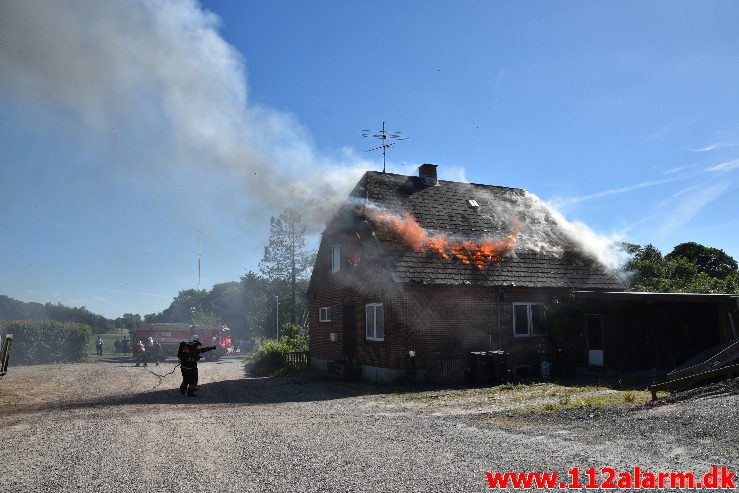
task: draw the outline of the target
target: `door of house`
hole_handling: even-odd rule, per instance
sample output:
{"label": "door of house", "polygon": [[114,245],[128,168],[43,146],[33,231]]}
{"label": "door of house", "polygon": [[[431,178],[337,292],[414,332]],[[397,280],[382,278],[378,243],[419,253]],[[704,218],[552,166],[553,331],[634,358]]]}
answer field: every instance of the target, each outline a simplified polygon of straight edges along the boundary
{"label": "door of house", "polygon": [[343,331],[343,350],[344,360],[347,362],[352,362],[355,360],[356,352],[356,330],[355,305],[343,305],[342,309]]}
{"label": "door of house", "polygon": [[598,314],[586,314],[584,317],[586,341],[588,356],[588,365],[596,367],[604,367],[604,332],[602,315]]}

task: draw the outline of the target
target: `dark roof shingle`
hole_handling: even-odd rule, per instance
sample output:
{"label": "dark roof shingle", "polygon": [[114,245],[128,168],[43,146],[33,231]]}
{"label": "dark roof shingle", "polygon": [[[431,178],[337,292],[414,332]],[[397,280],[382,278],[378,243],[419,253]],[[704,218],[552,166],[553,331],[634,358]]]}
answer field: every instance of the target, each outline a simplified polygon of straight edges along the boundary
{"label": "dark roof shingle", "polygon": [[[522,189],[446,181],[440,180],[438,186],[425,186],[420,178],[379,172],[367,172],[351,194],[355,197],[365,199],[368,205],[381,208],[395,215],[407,210],[430,235],[440,234],[454,239],[506,238],[515,229],[521,229],[513,252],[497,261],[489,262],[481,269],[452,257],[448,258],[431,251],[415,252],[398,241],[397,237],[380,227],[371,226],[383,252],[391,261],[393,278],[398,282],[416,282],[432,284],[463,284],[487,286],[509,286],[596,289],[623,289],[623,283],[613,271],[581,251],[576,240],[566,233],[538,200]],[[470,206],[469,200],[475,200],[479,207]]]}

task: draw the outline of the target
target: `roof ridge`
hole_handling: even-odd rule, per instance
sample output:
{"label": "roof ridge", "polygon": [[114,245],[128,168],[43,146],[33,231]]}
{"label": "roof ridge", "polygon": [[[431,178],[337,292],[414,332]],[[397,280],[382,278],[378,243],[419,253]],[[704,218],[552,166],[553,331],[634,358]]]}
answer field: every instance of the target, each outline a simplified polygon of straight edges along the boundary
{"label": "roof ridge", "polygon": [[[448,180],[440,180],[437,182],[441,183],[465,185],[470,185],[478,187],[493,188],[504,189],[509,190],[526,192],[527,189],[520,187],[513,187],[502,185],[495,185],[479,183]],[[415,175],[406,175],[395,173],[369,170],[365,173],[379,176],[388,175],[395,177],[421,179]]]}

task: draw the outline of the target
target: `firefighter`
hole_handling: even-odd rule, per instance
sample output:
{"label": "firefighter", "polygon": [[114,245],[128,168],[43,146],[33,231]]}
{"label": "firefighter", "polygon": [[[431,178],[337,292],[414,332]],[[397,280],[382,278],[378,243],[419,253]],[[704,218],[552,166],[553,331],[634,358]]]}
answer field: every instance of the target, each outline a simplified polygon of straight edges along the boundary
{"label": "firefighter", "polygon": [[146,367],[147,365],[146,356],[145,352],[146,352],[145,346],[141,340],[140,340],[133,344],[132,351],[134,356],[136,360],[136,366],[140,366],[143,362],[143,366]]}
{"label": "firefighter", "polygon": [[162,354],[162,349],[160,344],[157,340],[156,342],[153,337],[149,337],[147,341],[145,354],[146,356],[146,360],[155,362],[155,366],[159,366]]}
{"label": "firefighter", "polygon": [[157,361],[156,365],[157,367],[161,361],[162,363],[165,359],[163,349],[159,341],[155,340],[154,343],[154,350],[156,361]]}
{"label": "firefighter", "polygon": [[193,335],[189,342],[181,342],[179,348],[177,356],[180,361],[181,372],[183,379],[180,388],[180,393],[184,395],[186,394],[191,397],[196,397],[195,392],[197,391],[198,373],[197,363],[200,358],[202,353],[215,349],[217,346],[202,347],[198,335]]}

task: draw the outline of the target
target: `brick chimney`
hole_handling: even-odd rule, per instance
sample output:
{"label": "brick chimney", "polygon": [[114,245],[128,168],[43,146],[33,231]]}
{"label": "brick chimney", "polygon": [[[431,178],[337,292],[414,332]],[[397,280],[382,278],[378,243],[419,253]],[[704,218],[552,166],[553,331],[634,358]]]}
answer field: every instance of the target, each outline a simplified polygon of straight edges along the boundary
{"label": "brick chimney", "polygon": [[425,185],[430,186],[438,186],[437,169],[436,171],[437,165],[425,163],[419,166],[419,176]]}

